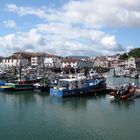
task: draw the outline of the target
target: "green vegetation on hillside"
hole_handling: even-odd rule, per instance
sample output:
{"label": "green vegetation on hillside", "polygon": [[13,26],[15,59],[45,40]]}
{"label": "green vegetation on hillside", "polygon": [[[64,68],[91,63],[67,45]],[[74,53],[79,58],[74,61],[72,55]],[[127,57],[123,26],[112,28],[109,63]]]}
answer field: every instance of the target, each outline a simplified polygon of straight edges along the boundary
{"label": "green vegetation on hillside", "polygon": [[136,48],[131,50],[130,50],[128,54],[129,56],[133,57],[137,58],[135,57],[140,57],[140,48]]}
{"label": "green vegetation on hillside", "polygon": [[128,54],[124,53],[125,54],[120,55],[120,59],[123,60],[127,60],[129,58]]}
{"label": "green vegetation on hillside", "polygon": [[135,49],[131,49],[128,53],[123,53],[125,54],[120,55],[120,59],[125,60],[129,58],[129,57],[133,57],[136,58],[140,57],[140,48],[133,48]]}

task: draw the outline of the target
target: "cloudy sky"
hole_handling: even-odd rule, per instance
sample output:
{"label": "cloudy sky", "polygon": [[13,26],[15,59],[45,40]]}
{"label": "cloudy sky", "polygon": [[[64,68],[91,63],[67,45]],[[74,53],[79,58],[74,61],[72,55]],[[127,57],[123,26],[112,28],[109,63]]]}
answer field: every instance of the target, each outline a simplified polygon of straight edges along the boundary
{"label": "cloudy sky", "polygon": [[4,56],[9,55],[17,51],[36,51],[49,53],[63,56],[74,55],[86,55],[91,56],[104,55],[108,55],[125,52],[132,48],[140,47],[140,0],[5,0],[0,2],[0,55]]}

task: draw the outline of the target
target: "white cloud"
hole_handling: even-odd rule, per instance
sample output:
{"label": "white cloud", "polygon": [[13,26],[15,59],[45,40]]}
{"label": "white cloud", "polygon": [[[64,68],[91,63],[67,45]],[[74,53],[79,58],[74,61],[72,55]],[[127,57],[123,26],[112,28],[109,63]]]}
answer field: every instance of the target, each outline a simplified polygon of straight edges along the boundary
{"label": "white cloud", "polygon": [[64,10],[62,17],[65,20],[71,22],[84,22],[84,23],[92,25],[96,27],[111,26],[119,26],[136,27],[140,27],[140,7],[139,0],[120,0],[122,1],[114,0],[105,0],[107,1],[101,0],[84,0],[82,1],[72,1],[68,3],[65,5],[63,10]]}
{"label": "white cloud", "polygon": [[[18,6],[20,7],[16,6],[18,5],[12,4],[7,4],[6,6],[6,10],[12,12],[14,12],[21,16],[32,15],[39,16],[37,17],[43,18],[47,18],[47,16],[46,9],[48,8],[44,7],[37,8],[27,7]],[[49,13],[49,8],[48,11]]]}
{"label": "white cloud", "polygon": [[42,19],[47,19],[47,23],[40,24],[35,26],[34,28],[29,31],[25,32],[19,32],[14,34],[10,34],[2,37],[0,37],[0,45],[4,48],[8,48],[13,51],[22,50],[32,50],[37,51],[39,50],[57,54],[60,55],[69,55],[73,54],[80,55],[94,55],[109,54],[120,53],[126,50],[118,42],[115,36],[111,34],[107,34],[102,31],[102,27],[108,27],[112,26],[117,27],[140,27],[140,7],[139,0],[120,0],[122,1],[114,0],[105,0],[107,1],[101,0],[71,0],[59,9],[53,9],[45,7],[38,7],[38,8],[18,6],[14,4],[6,4],[6,10],[12,12],[16,13],[21,16],[34,15]]}
{"label": "white cloud", "polygon": [[16,28],[17,26],[16,22],[13,20],[7,19],[9,20],[4,21],[3,24],[6,28]]}
{"label": "white cloud", "polygon": [[34,15],[44,19],[60,21],[72,23],[82,23],[91,25],[94,27],[114,26],[138,27],[140,27],[140,7],[139,0],[120,0],[122,1],[114,0],[105,0],[107,1],[101,0],[90,0],[74,1],[74,0],[65,4],[64,6],[57,10],[46,7],[42,7],[38,8],[18,6],[14,4],[7,4],[6,6],[6,10],[11,12],[15,12],[21,16],[30,15]]}
{"label": "white cloud", "polygon": [[116,46],[117,43],[115,37],[113,36],[105,36],[105,37],[101,39],[101,43],[104,45],[109,47]]}
{"label": "white cloud", "polygon": [[37,28],[32,29],[28,32],[18,32],[14,34],[10,34],[3,37],[0,37],[0,46],[4,48],[9,51],[13,52],[22,50],[26,51],[30,50],[37,51],[42,51],[59,55],[65,55],[63,56],[75,54],[76,55],[92,55],[90,56],[97,55],[101,55],[106,53],[110,54],[110,51],[112,54],[124,51],[124,47],[123,49],[117,42],[116,38],[113,36],[105,33],[99,30],[84,28],[80,28],[74,27],[70,24],[62,23],[47,23],[45,24],[40,24],[35,27]]}
{"label": "white cloud", "polygon": [[28,32],[18,32],[14,34],[9,34],[3,37],[0,37],[0,44],[1,48],[5,49],[5,54],[8,53],[12,53],[16,51],[22,51],[20,50],[24,51],[33,50],[31,51],[35,50],[38,51],[42,50],[43,42],[43,37],[33,29]]}

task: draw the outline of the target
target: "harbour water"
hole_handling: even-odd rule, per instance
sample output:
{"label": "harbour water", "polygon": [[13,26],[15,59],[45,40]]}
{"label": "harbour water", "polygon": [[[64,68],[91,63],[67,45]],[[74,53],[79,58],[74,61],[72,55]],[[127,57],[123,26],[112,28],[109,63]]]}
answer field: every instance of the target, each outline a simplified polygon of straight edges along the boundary
{"label": "harbour water", "polygon": [[[61,98],[53,97],[46,93],[42,94],[37,94],[30,92],[25,93],[15,94],[10,94],[0,93],[0,140],[87,140],[85,139],[92,140],[139,140],[140,138],[140,102],[140,98],[135,99],[128,101],[120,102],[122,101],[111,101],[108,95],[104,94],[95,96],[83,97]],[[125,82],[134,81],[139,87],[139,80],[132,79],[126,78],[114,78],[107,74],[108,78],[107,82],[108,86],[112,86],[121,84]]]}

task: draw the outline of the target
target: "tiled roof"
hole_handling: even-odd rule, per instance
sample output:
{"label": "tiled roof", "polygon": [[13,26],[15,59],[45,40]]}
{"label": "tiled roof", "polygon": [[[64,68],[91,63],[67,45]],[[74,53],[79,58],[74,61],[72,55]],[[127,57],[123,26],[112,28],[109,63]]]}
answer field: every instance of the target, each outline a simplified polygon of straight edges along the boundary
{"label": "tiled roof", "polygon": [[60,58],[61,58],[63,57],[52,54],[47,54],[47,57]]}
{"label": "tiled roof", "polygon": [[72,62],[76,62],[76,60],[71,58],[63,58],[65,59],[61,59],[61,62],[67,63],[65,62],[71,63]]}
{"label": "tiled roof", "polygon": [[23,57],[28,57],[26,58],[33,57],[42,56],[46,56],[47,54],[43,52],[36,52],[38,53],[30,52],[17,52],[12,55],[19,57],[19,55]]}
{"label": "tiled roof", "polygon": [[70,63],[74,62],[73,63],[81,61],[79,62],[88,62],[86,61],[91,62],[93,61],[89,60],[86,60],[73,58],[65,58],[60,61],[66,63],[66,62]]}

